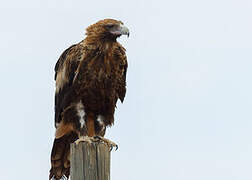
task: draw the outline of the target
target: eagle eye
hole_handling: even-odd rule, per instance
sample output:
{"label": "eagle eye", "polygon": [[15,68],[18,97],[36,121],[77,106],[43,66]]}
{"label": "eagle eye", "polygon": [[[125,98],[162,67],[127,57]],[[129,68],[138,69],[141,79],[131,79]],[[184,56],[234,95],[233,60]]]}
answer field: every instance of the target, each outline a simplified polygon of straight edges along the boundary
{"label": "eagle eye", "polygon": [[116,25],[109,23],[111,24],[109,24],[104,25],[108,28],[112,28]]}

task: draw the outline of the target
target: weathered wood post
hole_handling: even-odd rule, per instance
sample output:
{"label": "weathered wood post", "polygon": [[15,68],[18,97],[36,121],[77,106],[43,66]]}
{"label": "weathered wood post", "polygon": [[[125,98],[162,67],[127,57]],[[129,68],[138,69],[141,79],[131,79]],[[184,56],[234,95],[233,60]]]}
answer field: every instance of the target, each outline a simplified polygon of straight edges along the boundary
{"label": "weathered wood post", "polygon": [[85,142],[80,142],[77,146],[75,143],[71,144],[70,163],[71,163],[70,174],[71,180],[110,180],[110,153],[109,148],[106,144],[102,143],[94,142],[90,144]]}

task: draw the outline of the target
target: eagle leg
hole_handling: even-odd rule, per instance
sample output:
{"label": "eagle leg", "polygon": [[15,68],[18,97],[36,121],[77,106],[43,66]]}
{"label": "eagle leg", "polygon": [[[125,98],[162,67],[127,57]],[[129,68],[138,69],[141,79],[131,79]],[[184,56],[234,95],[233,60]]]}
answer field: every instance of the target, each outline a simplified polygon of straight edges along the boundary
{"label": "eagle leg", "polygon": [[110,141],[110,140],[100,136],[94,136],[94,138],[104,142],[106,144],[110,147],[110,152],[115,146],[115,152],[118,148],[118,145],[112,141]]}
{"label": "eagle leg", "polygon": [[86,142],[90,143],[98,141],[93,137],[85,136],[80,136],[79,139],[76,140],[75,143],[77,145],[81,142]]}

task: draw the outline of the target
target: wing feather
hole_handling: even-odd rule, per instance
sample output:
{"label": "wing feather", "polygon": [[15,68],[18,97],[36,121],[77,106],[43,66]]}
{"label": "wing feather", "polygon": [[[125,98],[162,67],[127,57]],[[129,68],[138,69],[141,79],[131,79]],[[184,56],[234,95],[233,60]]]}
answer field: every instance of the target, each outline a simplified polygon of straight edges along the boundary
{"label": "wing feather", "polygon": [[121,77],[119,79],[118,85],[119,84],[117,91],[118,96],[121,102],[125,101],[124,100],[124,99],[126,92],[126,80],[127,68],[128,66],[126,54],[125,52],[126,50],[120,45],[118,48],[118,50],[117,55],[120,57],[118,57],[120,60],[120,75],[117,77]]}
{"label": "wing feather", "polygon": [[55,66],[55,78],[56,82],[55,103],[55,127],[57,127],[57,124],[60,123],[61,119],[61,114],[63,110],[62,107],[62,103],[66,94],[70,89],[72,85],[74,77],[80,61],[82,53],[82,50],[79,44],[75,44],[70,47],[64,51],[58,60]]}

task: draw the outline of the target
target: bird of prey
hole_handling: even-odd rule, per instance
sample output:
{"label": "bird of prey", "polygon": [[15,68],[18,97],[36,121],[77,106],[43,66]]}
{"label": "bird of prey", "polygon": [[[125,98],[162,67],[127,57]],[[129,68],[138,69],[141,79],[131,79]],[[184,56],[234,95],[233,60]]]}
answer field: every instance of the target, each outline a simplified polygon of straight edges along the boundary
{"label": "bird of prey", "polygon": [[127,61],[125,49],[121,44],[117,42],[117,38],[123,35],[129,36],[129,29],[120,21],[112,19],[104,19],[86,28],[86,38],[77,44],[72,45],[61,54],[55,66],[55,79],[56,83],[55,102],[55,124],[56,130],[55,137],[51,154],[51,166],[49,179],[54,179],[69,178],[70,170],[70,144],[74,142],[77,144],[82,141],[90,142],[98,140],[102,141],[111,147],[118,146],[113,142],[104,138],[106,128],[114,124],[114,112],[118,98],[123,103],[126,91],[126,83]]}

